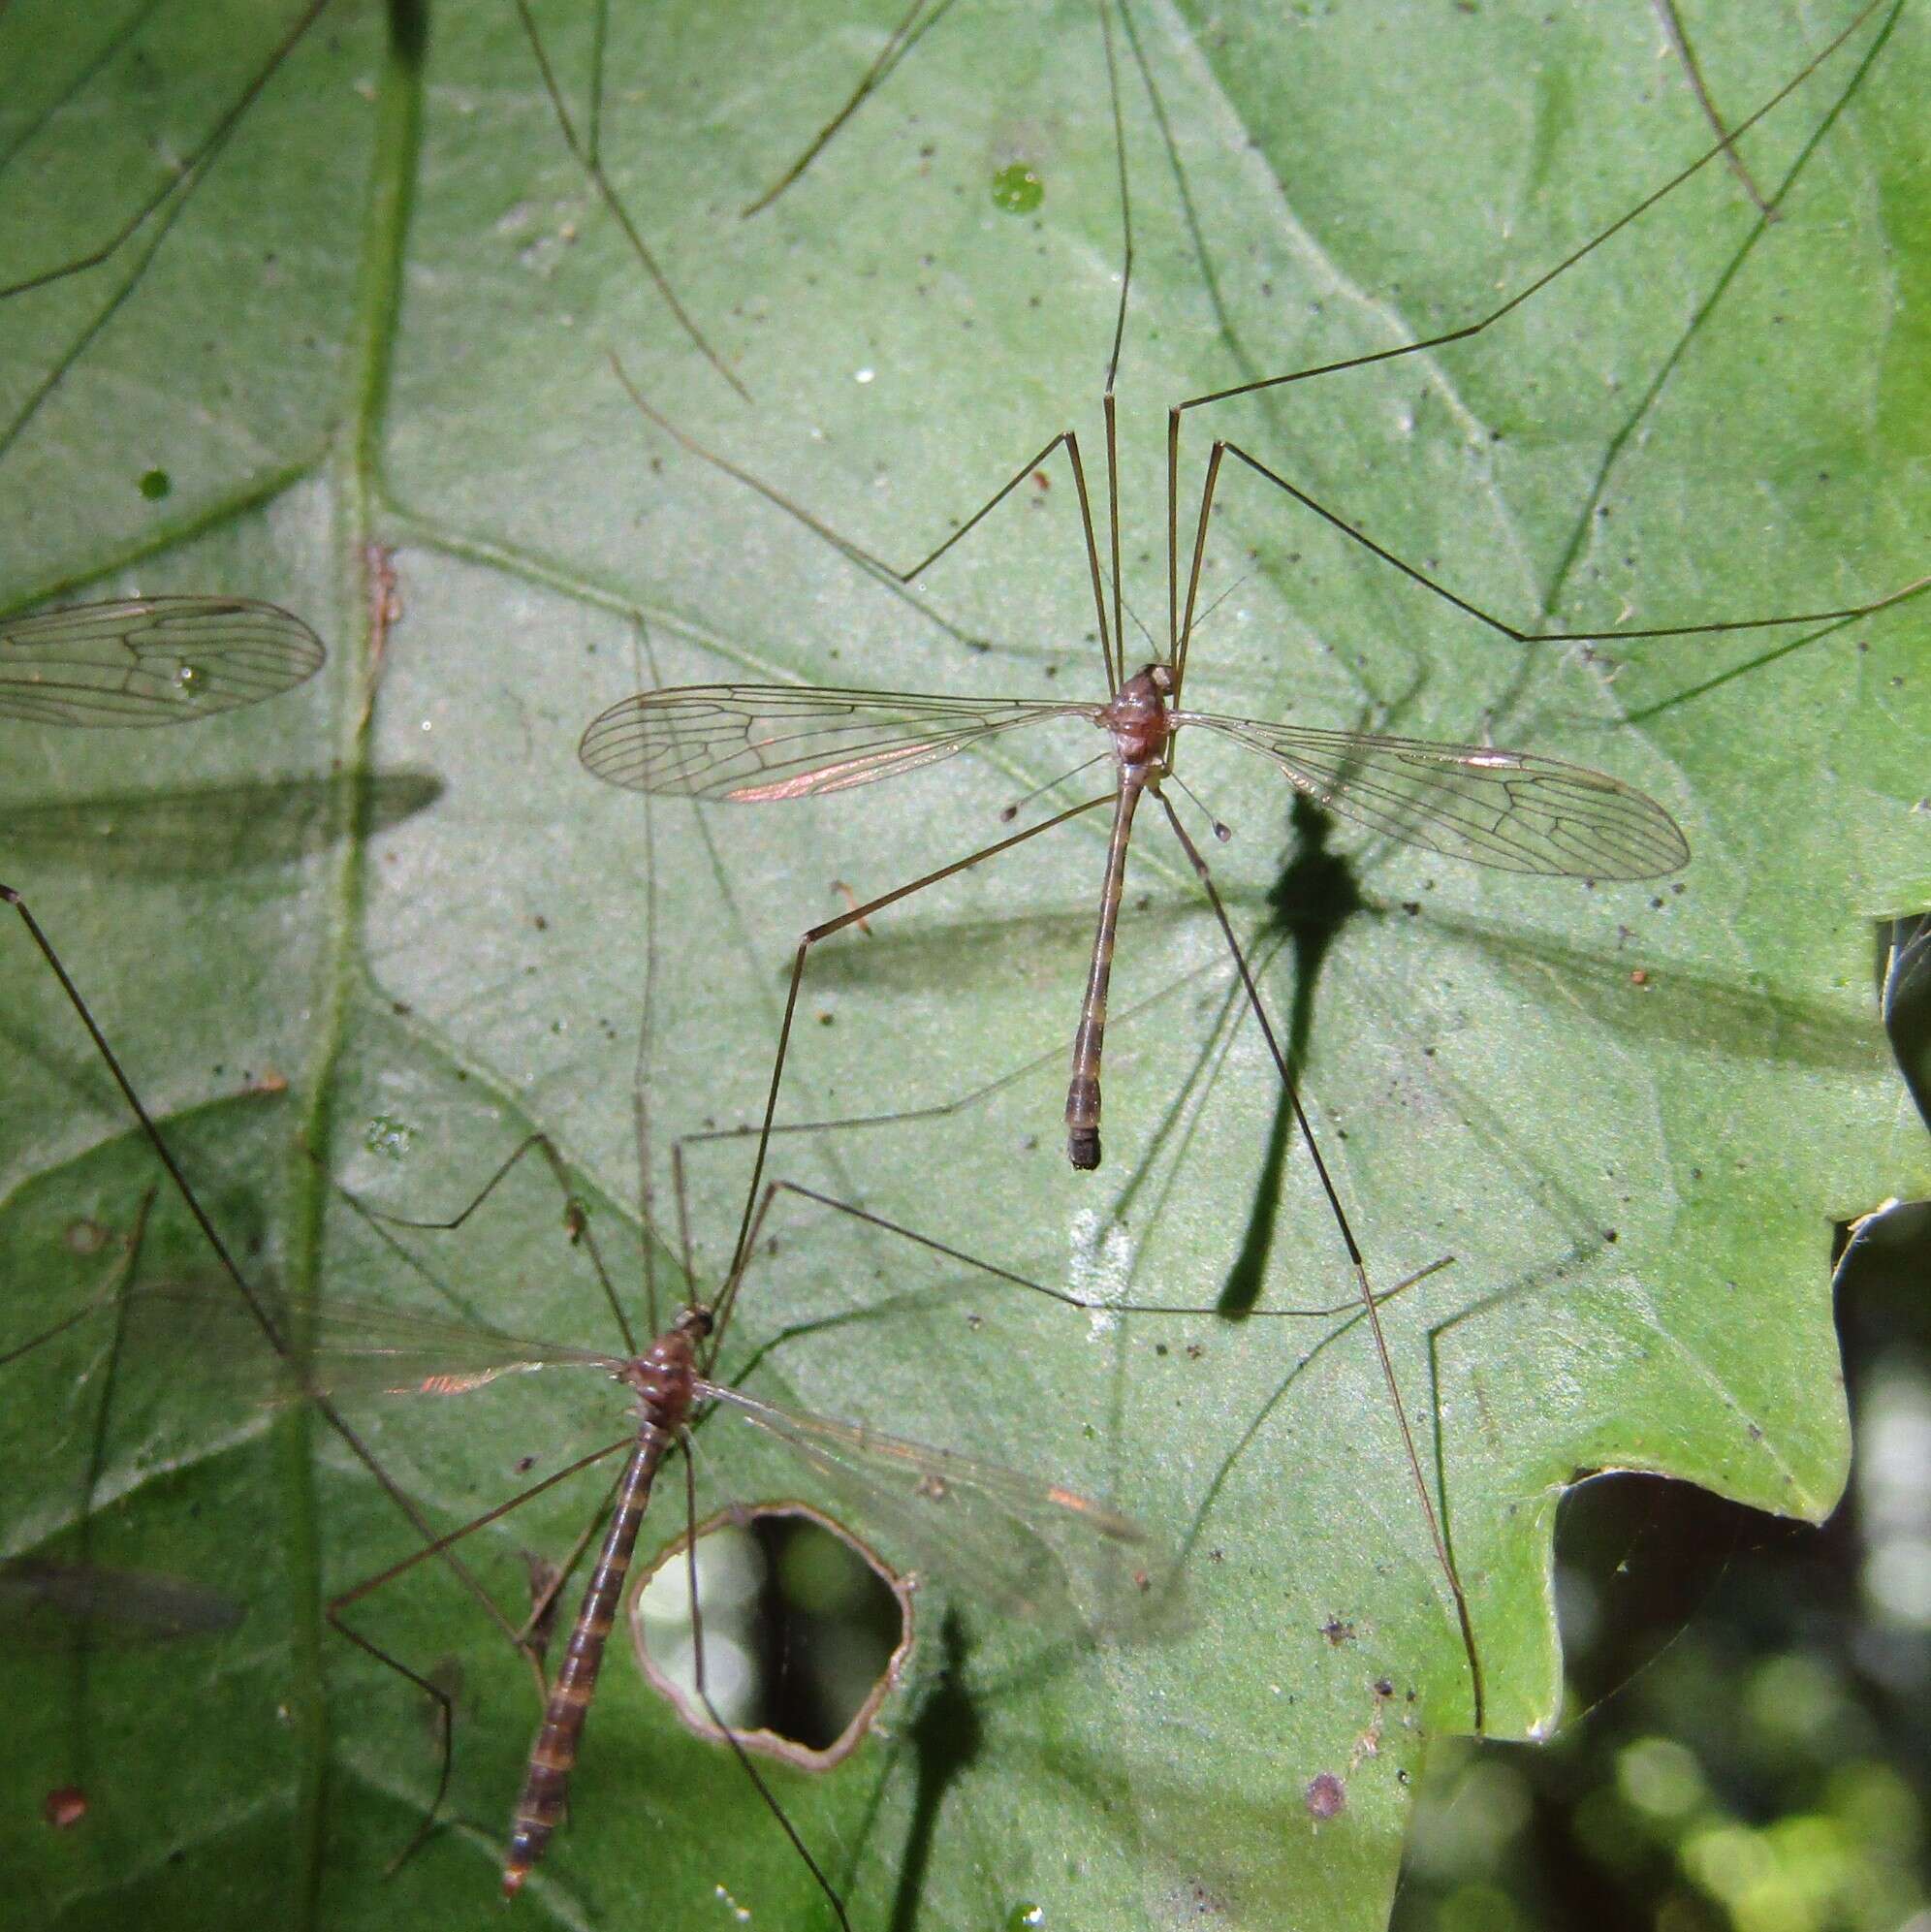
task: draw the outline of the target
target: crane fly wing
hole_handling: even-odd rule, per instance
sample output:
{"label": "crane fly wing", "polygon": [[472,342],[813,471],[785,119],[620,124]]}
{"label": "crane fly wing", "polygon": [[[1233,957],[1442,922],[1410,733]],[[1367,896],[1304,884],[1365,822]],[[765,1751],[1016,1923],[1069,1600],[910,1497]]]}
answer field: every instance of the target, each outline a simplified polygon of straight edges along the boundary
{"label": "crane fly wing", "polygon": [[779,1409],[734,1389],[706,1384],[705,1391],[776,1437],[846,1497],[855,1512],[879,1528],[887,1547],[934,1579],[966,1591],[1010,1614],[1064,1627],[1084,1625],[1116,1632],[1146,1631],[1174,1607],[1173,1568],[1160,1543],[1133,1520],[1064,1486],[873,1430]]}
{"label": "crane fly wing", "polygon": [[0,620],[0,715],[37,723],[88,727],[141,727],[190,721],[278,695],[309,678],[325,660],[324,646],[305,622],[276,606],[248,599],[197,596],[162,596],[87,604]]}
{"label": "crane fly wing", "polygon": [[219,1635],[242,1622],[243,1607],[232,1598],[183,1578],[161,1573],[21,1555],[0,1563],[0,1623],[9,1642],[56,1643],[75,1640],[89,1624],[112,1625],[120,1642],[170,1641],[184,1637]]}
{"label": "crane fly wing", "polygon": [[329,1302],[312,1315],[312,1344],[305,1376],[309,1385],[332,1393],[451,1394],[481,1386],[502,1376],[554,1366],[586,1367],[614,1374],[622,1364],[605,1352],[502,1335],[469,1324],[347,1303]]}
{"label": "crane fly wing", "polygon": [[612,1374],[622,1366],[617,1359],[596,1351],[503,1336],[470,1324],[338,1300],[300,1313],[276,1300],[269,1309],[284,1339],[305,1334],[308,1347],[301,1372],[269,1344],[255,1315],[230,1284],[154,1283],[127,1295],[130,1344],[150,1358],[182,1358],[184,1379],[239,1381],[259,1400],[274,1405],[316,1393],[333,1398],[385,1394],[453,1394],[479,1387],[505,1375],[557,1365],[588,1367]]}
{"label": "crane fly wing", "polygon": [[1677,871],[1690,857],[1687,840],[1669,814],[1655,801],[1612,776],[1529,753],[1286,725],[1191,713],[1175,713],[1175,724],[1200,724],[1243,743],[1277,764],[1296,788],[1318,804],[1400,841],[1488,867],[1520,872],[1600,879],[1642,879]]}
{"label": "crane fly wing", "polygon": [[1096,707],[1058,702],[962,698],[804,686],[738,684],[683,686],[636,694],[608,709],[589,724],[579,746],[583,762],[597,776],[621,787],[648,793],[741,802],[761,802],[816,796],[866,784],[940,760],[989,737],[1047,718],[1096,715]]}

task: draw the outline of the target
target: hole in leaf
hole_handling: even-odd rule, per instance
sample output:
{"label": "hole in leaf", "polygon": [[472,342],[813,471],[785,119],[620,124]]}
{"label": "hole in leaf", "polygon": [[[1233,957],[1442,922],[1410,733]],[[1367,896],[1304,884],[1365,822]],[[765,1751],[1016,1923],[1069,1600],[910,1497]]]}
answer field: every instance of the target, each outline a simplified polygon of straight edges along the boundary
{"label": "hole in leaf", "polygon": [[[839,1525],[807,1504],[787,1502],[730,1507],[698,1526],[696,1559],[706,1684],[713,1709],[744,1745],[807,1769],[830,1769],[854,1749],[900,1672],[912,1641],[911,1587]],[[697,1694],[686,1538],[681,1536],[640,1573],[628,1606],[633,1637],[643,1669],[690,1728],[714,1739],[719,1730]]]}

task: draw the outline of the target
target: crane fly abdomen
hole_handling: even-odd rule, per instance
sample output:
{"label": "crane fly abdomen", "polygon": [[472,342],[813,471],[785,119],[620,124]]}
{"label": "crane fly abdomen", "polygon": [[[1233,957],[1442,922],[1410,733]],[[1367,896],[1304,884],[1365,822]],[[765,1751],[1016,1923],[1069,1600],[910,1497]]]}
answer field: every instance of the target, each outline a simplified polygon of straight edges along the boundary
{"label": "crane fly abdomen", "polygon": [[647,1442],[642,1437],[623,1474],[612,1519],[528,1761],[524,1782],[514,1814],[502,1884],[505,1896],[514,1896],[544,1853],[565,1807],[569,1783],[615,1614],[655,1475],[671,1439],[653,1434]]}
{"label": "crane fly abdomen", "polygon": [[1112,701],[1096,714],[1095,721],[1112,736],[1119,772],[1119,789],[1087,990],[1073,1047],[1071,1074],[1064,1114],[1069,1162],[1077,1171],[1092,1171],[1100,1165],[1100,1075],[1109,983],[1133,817],[1141,792],[1163,776],[1173,728],[1168,705],[1174,682],[1170,667],[1155,661],[1124,682]]}
{"label": "crane fly abdomen", "polygon": [[692,1307],[642,1356],[627,1365],[622,1378],[638,1397],[638,1440],[617,1488],[612,1516],[535,1739],[513,1820],[502,1883],[505,1897],[514,1897],[544,1852],[564,1812],[569,1784],[605,1651],[657,1470],[683,1427],[696,1393],[696,1343],[711,1332],[710,1311]]}

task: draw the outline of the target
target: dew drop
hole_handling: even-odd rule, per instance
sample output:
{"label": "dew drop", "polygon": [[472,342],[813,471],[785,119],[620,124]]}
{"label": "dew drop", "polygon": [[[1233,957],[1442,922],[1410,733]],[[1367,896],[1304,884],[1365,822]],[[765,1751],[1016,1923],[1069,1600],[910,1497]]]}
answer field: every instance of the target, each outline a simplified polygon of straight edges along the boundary
{"label": "dew drop", "polygon": [[1024,214],[1036,209],[1044,199],[1044,181],[1029,163],[1015,161],[998,171],[993,178],[992,195],[995,206],[1007,213]]}
{"label": "dew drop", "polygon": [[1027,1902],[1015,1906],[1005,1921],[1005,1932],[1028,1932],[1028,1928],[1039,1927],[1045,1925],[1045,1914],[1043,1908],[1035,1903]]}
{"label": "dew drop", "polygon": [[385,1115],[370,1117],[364,1127],[363,1135],[364,1146],[368,1152],[393,1160],[401,1160],[413,1146],[414,1129],[405,1123]]}
{"label": "dew drop", "polygon": [[150,501],[160,501],[171,495],[173,487],[172,478],[166,470],[156,467],[144,472],[139,479],[139,489],[143,497]]}

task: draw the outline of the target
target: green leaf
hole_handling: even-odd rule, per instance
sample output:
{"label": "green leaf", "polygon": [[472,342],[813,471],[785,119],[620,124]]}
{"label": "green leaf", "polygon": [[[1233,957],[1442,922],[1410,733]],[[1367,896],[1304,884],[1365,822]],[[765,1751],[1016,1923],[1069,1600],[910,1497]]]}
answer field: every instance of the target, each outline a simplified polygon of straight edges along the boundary
{"label": "green leaf", "polygon": [[[660,808],[597,785],[575,744],[604,705],[656,681],[779,680],[1084,697],[1099,676],[1076,511],[1059,456],[922,582],[890,593],[772,505],[685,455],[628,407],[607,359],[662,410],[852,540],[906,563],[962,521],[1049,435],[1074,426],[1101,490],[1099,393],[1117,295],[1118,205],[1103,46],[1087,6],[950,9],[769,210],[737,214],[796,155],[884,44],[897,5],[619,11],[596,90],[593,9],[543,14],[546,48],[581,142],[598,126],[605,169],[728,384],[665,303],[559,131],[514,9],[379,10],[335,0],[246,108],[230,137],[103,266],[0,304],[0,609],[166,589],[270,598],[302,614],[332,660],[301,691],[179,733],[66,734],[5,723],[0,876],[28,895],[249,1274],[296,1290],[378,1299],[603,1346],[612,1339],[554,1184],[527,1162],[455,1237],[418,1237],[433,1286],[344,1213],[300,1147],[389,1212],[450,1214],[534,1126],[562,1148],[617,1277],[642,1274],[631,1061],[648,989],[648,1165],[659,1224],[672,1231],[667,1151],[681,1134],[756,1117],[799,931],[1000,836],[999,807],[1091,755],[1086,729],[812,805]],[[1184,740],[1183,770],[1236,833],[1211,848],[1263,985],[1303,1057],[1323,1149],[1380,1286],[1455,1256],[1383,1312],[1425,1467],[1468,1588],[1499,1735],[1557,1721],[1550,1533],[1564,1488],[1610,1466],[1680,1474],[1765,1507],[1817,1518],[1831,1505],[1847,1450],[1827,1285],[1833,1223],[1931,1183],[1923,1132],[1882,1049],[1870,922],[1922,900],[1923,603],[1851,624],[1595,647],[1513,646],[1231,465],[1222,478],[1188,700],[1204,709],[1532,749],[1610,772],[1660,799],[1694,853],[1675,882],[1586,885],[1479,872],[1338,827],[1297,829],[1280,777],[1238,748]],[[1161,1527],[1184,1555],[1187,1627],[1160,1641],[1078,1646],[929,1590],[879,1734],[823,1777],[775,1769],[774,1791],[865,1925],[1375,1925],[1384,1916],[1429,1738],[1471,1722],[1469,1669],[1368,1334],[1359,1321],[1087,1318],[796,1197],[781,1197],[748,1279],[726,1365],[776,1398],[1054,1475]],[[1225,434],[1458,595],[1528,629],[1631,628],[1862,604],[1922,574],[1928,222],[1921,23],[1876,15],[1747,140],[1744,158],[1782,217],[1761,232],[1737,177],[1719,163],[1472,341],[1193,413],[1184,438],[1182,524],[1212,435]],[[247,1606],[236,1636],[94,1657],[8,1657],[13,1726],[0,1858],[42,1923],[496,1922],[494,1864],[535,1715],[525,1671],[457,1584],[433,1565],[345,1613],[371,1638],[459,1688],[445,1826],[390,1878],[433,1791],[437,1758],[425,1707],[319,1622],[318,1603],[402,1558],[413,1534],[319,1420],[269,1423],[233,1379],[136,1362],[109,1377],[103,1323],[0,1368],[8,1551],[74,1548],[90,1492],[92,1561],[182,1570]],[[1163,411],[1170,402],[1477,319],[1634,206],[1710,136],[1662,31],[1641,4],[1548,10],[1181,8],[1118,33],[1137,238],[1121,395],[1124,591],[1150,633],[1164,628]],[[1016,1067],[1023,1076],[955,1111],[911,1124],[784,1139],[774,1170],[1057,1286],[1187,1304],[1255,1286],[1261,1310],[1347,1304],[1345,1255],[1191,874],[1151,808],[1134,849],[1107,1062],[1107,1165],[1078,1176],[1060,1154],[1065,1052],[1100,874],[1095,819],[843,934],[812,959],[782,1113],[793,1121],[956,1102]],[[124,20],[17,0],[0,29],[10,77],[0,257],[21,278],[96,247],[200,153],[297,16],[253,6],[138,8]],[[575,1784],[571,1821],[518,1910],[593,1925],[829,1922],[829,1913],[735,1761],[681,1730],[615,1640]],[[4,967],[7,1341],[62,1317],[127,1273],[121,1246],[162,1180],[23,932]],[[543,1376],[443,1402],[363,1405],[374,1453],[439,1524],[454,1525],[622,1427],[621,1404]],[[1823,43],[1809,16],[1686,17],[1722,111],[1766,99]],[[556,1556],[594,1509],[595,1479],[545,1498],[468,1545],[505,1605],[527,1548]],[[688,1196],[701,1280],[726,1264],[747,1178],[743,1143],[692,1149]],[[701,1500],[809,1489],[760,1449],[707,1430]],[[132,1271],[211,1279],[199,1235],[164,1189]],[[81,1786],[87,1820],[67,1832],[38,1821],[55,1787]],[[369,596],[366,545],[393,554],[386,626]]]}

